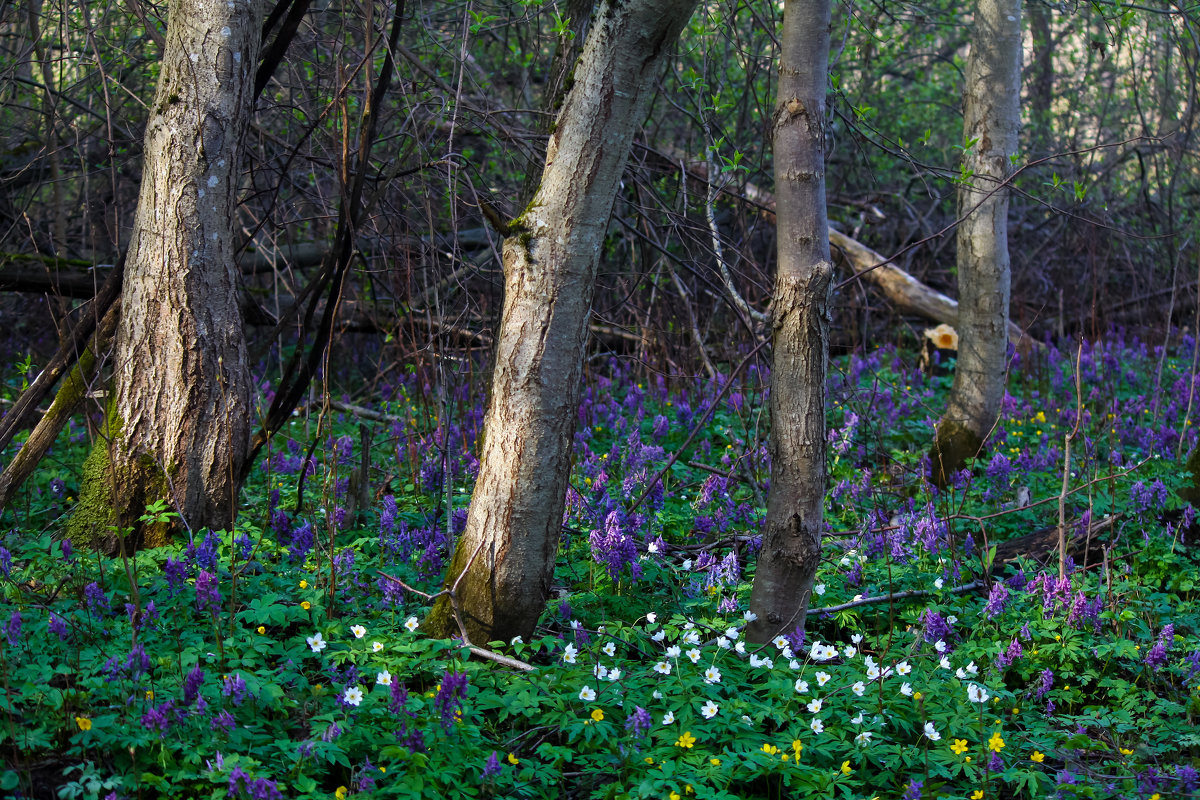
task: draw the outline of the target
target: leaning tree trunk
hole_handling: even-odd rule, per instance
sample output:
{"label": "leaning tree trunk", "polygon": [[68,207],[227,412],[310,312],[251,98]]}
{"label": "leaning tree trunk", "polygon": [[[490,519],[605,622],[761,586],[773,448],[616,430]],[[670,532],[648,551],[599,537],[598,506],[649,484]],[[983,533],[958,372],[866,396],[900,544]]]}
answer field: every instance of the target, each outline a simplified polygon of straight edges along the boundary
{"label": "leaning tree trunk", "polygon": [[931,455],[931,479],[944,488],[953,473],[978,454],[999,413],[1005,389],[1007,331],[1010,287],[1010,265],[1007,242],[1008,189],[1002,184],[1011,173],[1010,157],[1018,147],[1021,40],[1021,0],[977,0],[964,95],[965,174],[969,176],[959,189],[960,214],[967,214],[957,231],[957,259],[959,294],[959,346],[954,379],[946,410],[938,423]]}
{"label": "leaning tree trunk", "polygon": [[760,552],[749,607],[758,616],[747,629],[747,639],[759,643],[803,625],[820,556],[825,488],[827,482],[825,396],[832,274],[825,195],[824,150],[830,14],[830,0],[790,0],[785,5],[777,98],[773,118],[773,139],[778,241],[778,266],[772,307],[773,359],[770,399],[770,487]]}
{"label": "leaning tree trunk", "polygon": [[[466,524],[445,579],[448,589],[457,583],[456,598],[469,639],[478,644],[530,635],[544,607],[553,575],[570,466],[570,451],[581,388],[582,363],[596,272],[613,203],[634,134],[647,109],[653,83],[695,5],[694,0],[610,0],[599,7],[548,148],[544,172],[532,203],[514,223],[503,245],[505,296],[479,471]],[[436,635],[458,635],[449,598],[444,594],[434,606],[426,626]]]}
{"label": "leaning tree trunk", "polygon": [[[250,403],[246,347],[238,305],[233,233],[243,140],[251,111],[262,15],[260,0],[171,0],[160,81],[146,128],[143,178],[125,268],[121,319],[114,362],[114,389],[103,431],[85,465],[81,503],[69,529],[73,538],[98,543],[112,525],[134,526],[145,505],[164,498],[190,529],[232,525],[238,488],[232,476],[248,442]],[[164,531],[139,531],[132,545],[160,543]]]}

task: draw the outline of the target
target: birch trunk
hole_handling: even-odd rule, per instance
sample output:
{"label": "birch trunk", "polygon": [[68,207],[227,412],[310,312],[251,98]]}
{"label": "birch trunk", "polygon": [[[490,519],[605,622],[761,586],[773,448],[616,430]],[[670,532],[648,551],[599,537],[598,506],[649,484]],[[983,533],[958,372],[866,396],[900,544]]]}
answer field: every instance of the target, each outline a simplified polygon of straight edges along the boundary
{"label": "birch trunk", "polygon": [[[144,172],[125,268],[122,314],[114,362],[114,391],[106,422],[107,440],[97,442],[85,468],[81,507],[72,522],[72,536],[94,541],[112,525],[132,526],[146,504],[165,498],[189,528],[231,526],[235,513],[238,489],[232,475],[248,443],[250,404],[246,348],[237,298],[238,275],[234,261],[233,232],[243,141],[251,110],[262,17],[260,0],[171,0],[161,76],[146,128]],[[161,543],[164,531],[139,531],[132,545]]]}
{"label": "birch trunk", "polygon": [[1010,290],[1010,265],[1007,241],[1008,190],[1000,185],[1011,173],[1010,157],[1018,147],[1021,46],[1021,0],[977,0],[964,93],[964,138],[973,144],[965,151],[965,165],[971,177],[959,188],[960,215],[974,209],[957,230],[957,255],[959,294],[959,347],[954,379],[946,409],[938,424],[931,456],[931,479],[944,488],[953,473],[978,454],[998,416],[1005,389],[1007,328]]}
{"label": "birch trunk", "polygon": [[778,268],[773,304],[773,364],[770,398],[770,431],[771,475],[763,537],[749,607],[758,616],[747,628],[747,639],[759,643],[803,625],[820,556],[824,498],[827,478],[825,392],[833,267],[830,254],[824,180],[824,150],[830,14],[830,0],[789,0],[785,5],[778,90],[773,119],[773,137],[778,239]]}
{"label": "birch trunk", "polygon": [[[581,387],[582,363],[596,272],[614,199],[635,132],[647,110],[653,83],[695,5],[694,0],[614,0],[600,4],[548,146],[542,179],[533,200],[504,242],[505,297],[478,475],[464,533],[458,543],[446,577],[447,589],[459,581],[456,598],[467,634],[477,644],[530,635],[544,608],[553,575],[570,466],[570,451]],[[434,635],[458,635],[449,597],[443,594],[426,623]]]}

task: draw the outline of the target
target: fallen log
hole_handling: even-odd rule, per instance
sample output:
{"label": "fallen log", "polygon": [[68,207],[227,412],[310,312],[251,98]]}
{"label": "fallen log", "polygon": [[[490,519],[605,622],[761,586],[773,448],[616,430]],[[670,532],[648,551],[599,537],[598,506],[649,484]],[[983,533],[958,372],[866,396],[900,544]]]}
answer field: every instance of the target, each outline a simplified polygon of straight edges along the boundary
{"label": "fallen log", "polygon": [[[831,248],[843,257],[844,262],[854,274],[871,283],[893,305],[903,313],[916,315],[937,323],[943,323],[958,328],[958,305],[957,301],[925,284],[894,264],[887,258],[858,241],[830,227],[829,234]],[[759,208],[764,218],[773,223],[775,219],[775,199],[774,194],[753,183],[747,183],[737,191],[730,185],[722,186],[721,192]],[[707,164],[702,161],[690,161],[674,153],[646,150],[670,162],[677,170],[682,165],[689,176],[698,181],[707,181]],[[1009,320],[1008,329],[1010,342],[1033,344],[1019,326]]]}

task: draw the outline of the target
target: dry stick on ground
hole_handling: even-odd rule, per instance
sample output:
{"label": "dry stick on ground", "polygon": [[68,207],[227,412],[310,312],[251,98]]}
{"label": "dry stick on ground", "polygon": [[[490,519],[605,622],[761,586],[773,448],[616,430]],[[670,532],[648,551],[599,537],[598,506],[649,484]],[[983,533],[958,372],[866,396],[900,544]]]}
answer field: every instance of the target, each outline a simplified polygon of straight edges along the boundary
{"label": "dry stick on ground", "polygon": [[1065,576],[1065,562],[1067,549],[1066,540],[1065,506],[1069,488],[1071,459],[1071,445],[1078,433],[1080,427],[1082,414],[1081,375],[1080,371],[1082,347],[1082,340],[1080,340],[1075,361],[1075,384],[1077,404],[1076,409],[1076,416],[1072,430],[1064,438],[1064,458],[1062,486],[1058,501],[1059,521],[1058,533],[1059,565],[1059,580],[1062,581]]}
{"label": "dry stick on ground", "polygon": [[478,646],[471,643],[466,631],[457,602],[456,593],[459,583],[481,551],[485,542],[481,541],[450,588],[442,590],[432,595],[409,586],[400,579],[381,572],[382,577],[400,586],[407,591],[417,594],[428,600],[432,601],[443,595],[449,595],[454,619],[459,628],[463,643],[473,654],[511,668],[527,671],[532,671],[536,668],[530,664]]}
{"label": "dry stick on ground", "polygon": [[911,590],[890,594],[859,598],[839,605],[819,608],[810,608],[808,613],[825,615],[861,606],[898,600],[929,596],[946,592],[957,594],[975,590],[983,587],[983,583],[979,581],[973,581],[969,583],[941,590]]}

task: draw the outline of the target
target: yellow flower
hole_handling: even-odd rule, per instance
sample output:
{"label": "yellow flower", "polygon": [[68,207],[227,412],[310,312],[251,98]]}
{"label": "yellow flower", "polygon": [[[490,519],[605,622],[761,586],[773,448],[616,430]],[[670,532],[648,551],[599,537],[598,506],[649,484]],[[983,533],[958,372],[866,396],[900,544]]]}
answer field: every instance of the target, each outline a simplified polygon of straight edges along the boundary
{"label": "yellow flower", "polygon": [[266,629],[265,626],[260,625],[257,629],[257,631],[260,635],[264,635],[266,633]]}
{"label": "yellow flower", "polygon": [[590,716],[592,720],[598,722],[604,720],[604,713],[601,709],[597,708],[592,711]]}
{"label": "yellow flower", "polygon": [[850,762],[847,760],[842,763],[840,770],[843,775],[847,775],[852,774],[853,770],[850,766]]}
{"label": "yellow flower", "polygon": [[515,754],[510,752],[507,757],[508,762],[513,765],[517,765],[521,762],[515,755]]}
{"label": "yellow flower", "polygon": [[668,796],[669,800],[681,800],[681,795],[674,791],[671,791]]}
{"label": "yellow flower", "polygon": [[[145,690],[145,700],[154,700],[154,690]],[[228,679],[228,676],[225,677]]]}
{"label": "yellow flower", "polygon": [[644,757],[644,762],[649,765],[653,765],[655,760],[651,757],[646,757],[645,759]]}
{"label": "yellow flower", "polygon": [[954,754],[959,755],[965,753],[968,749],[968,744],[966,740],[958,739],[954,739],[951,745],[951,749]]}
{"label": "yellow flower", "polygon": [[75,720],[78,726],[81,731],[88,731],[92,729],[92,720],[89,718],[81,716],[76,716]]}
{"label": "yellow flower", "polygon": [[721,763],[720,759],[713,757],[715,758],[710,758],[710,764],[713,766],[719,766]]}
{"label": "yellow flower", "polygon": [[308,611],[311,607],[311,603],[308,601],[301,601],[300,605],[302,609]]}
{"label": "yellow flower", "polygon": [[301,580],[299,583],[299,587],[302,589],[307,589],[309,584],[306,580]]}
{"label": "yellow flower", "polygon": [[919,701],[923,696],[921,692],[918,691],[914,692],[913,697],[914,701]]}
{"label": "yellow flower", "polygon": [[972,759],[970,756],[966,756],[964,760],[965,760],[965,763],[969,763],[973,760]]}
{"label": "yellow flower", "polygon": [[776,755],[779,751],[777,747],[769,743],[764,743],[761,748],[763,752],[769,755]]}
{"label": "yellow flower", "polygon": [[798,756],[802,751],[804,746],[801,740],[797,739],[792,741],[792,748]]}
{"label": "yellow flower", "polygon": [[685,731],[675,742],[675,746],[687,749],[692,748],[696,742],[696,738],[691,735],[689,731]]}
{"label": "yellow flower", "polygon": [[1127,756],[1133,754],[1133,749],[1119,748],[1119,752],[1123,755]]}
{"label": "yellow flower", "polygon": [[1044,761],[1045,755],[1037,750],[1034,750],[1031,756],[1031,761],[1037,763],[1041,763]]}
{"label": "yellow flower", "polygon": [[971,796],[971,800],[981,800],[984,796],[984,792],[981,790],[975,790]]}
{"label": "yellow flower", "polygon": [[343,800],[347,797],[348,791],[347,787],[343,786],[339,786],[335,792],[335,797],[339,800]]}
{"label": "yellow flower", "polygon": [[386,767],[384,766],[380,766],[378,770],[382,773],[386,773]]}
{"label": "yellow flower", "polygon": [[1005,746],[1005,743],[1001,736],[1000,731],[995,731],[988,742],[988,748],[997,753]]}
{"label": "yellow flower", "polygon": [[1019,714],[1020,709],[1018,708],[1020,707],[1015,707],[1011,710],[1014,715]]}

